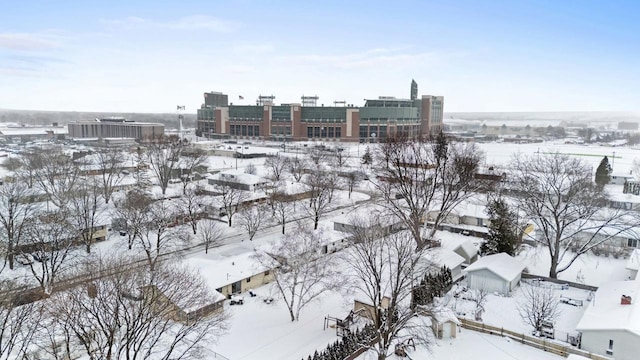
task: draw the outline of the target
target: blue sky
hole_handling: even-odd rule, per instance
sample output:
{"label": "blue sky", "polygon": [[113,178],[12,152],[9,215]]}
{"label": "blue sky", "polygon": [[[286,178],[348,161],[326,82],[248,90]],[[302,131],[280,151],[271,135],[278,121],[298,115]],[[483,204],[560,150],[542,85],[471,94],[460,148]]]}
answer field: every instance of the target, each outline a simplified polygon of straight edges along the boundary
{"label": "blue sky", "polygon": [[274,94],[278,103],[300,102],[300,95],[318,95],[327,106],[337,99],[360,105],[364,98],[387,96],[408,97],[410,79],[418,81],[420,94],[445,95],[445,111],[640,111],[640,23],[636,18],[640,8],[639,1],[538,0],[436,1],[213,1],[61,1],[0,0],[0,108],[48,110],[170,112],[182,104],[192,113],[201,105],[203,91],[225,91],[234,103],[253,103],[259,94]]}

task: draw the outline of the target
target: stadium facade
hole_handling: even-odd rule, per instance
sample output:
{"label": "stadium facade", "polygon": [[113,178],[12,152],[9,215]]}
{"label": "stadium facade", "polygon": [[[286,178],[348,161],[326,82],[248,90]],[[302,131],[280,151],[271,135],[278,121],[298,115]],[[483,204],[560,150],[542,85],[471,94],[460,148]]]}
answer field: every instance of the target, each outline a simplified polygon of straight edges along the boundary
{"label": "stadium facade", "polygon": [[317,106],[318,96],[302,96],[301,103],[275,104],[275,96],[260,96],[254,105],[234,105],[228,103],[228,96],[218,92],[209,92],[204,94],[205,101],[197,113],[197,131],[199,135],[212,138],[245,139],[258,139],[282,141],[297,141],[308,140],[365,142],[383,140],[391,135],[402,134],[413,137],[430,135],[442,131],[444,96],[418,95],[416,82],[412,81],[409,99],[381,96],[377,99],[365,99],[364,106],[359,107],[343,102],[334,102],[334,106]]}

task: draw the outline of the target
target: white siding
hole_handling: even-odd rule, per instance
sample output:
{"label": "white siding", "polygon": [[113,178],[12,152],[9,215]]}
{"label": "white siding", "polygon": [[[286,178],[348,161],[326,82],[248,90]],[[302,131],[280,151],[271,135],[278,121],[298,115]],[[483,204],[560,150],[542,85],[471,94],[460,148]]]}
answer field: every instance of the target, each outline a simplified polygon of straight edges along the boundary
{"label": "white siding", "polygon": [[486,269],[481,269],[467,273],[467,283],[469,288],[474,289],[478,289],[482,288],[486,289],[490,292],[496,291],[504,295],[509,295],[509,283],[492,272]]}
{"label": "white siding", "polygon": [[606,351],[609,345],[609,340],[614,340],[612,357],[618,360],[638,360],[640,351],[640,336],[627,331],[613,330],[586,330],[582,332],[582,349],[591,352],[607,356]]}

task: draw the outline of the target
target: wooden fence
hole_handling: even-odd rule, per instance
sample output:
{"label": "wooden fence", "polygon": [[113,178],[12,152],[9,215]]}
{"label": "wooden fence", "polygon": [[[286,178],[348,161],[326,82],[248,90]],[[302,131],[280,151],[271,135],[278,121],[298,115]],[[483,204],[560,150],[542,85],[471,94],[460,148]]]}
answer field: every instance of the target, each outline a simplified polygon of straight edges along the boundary
{"label": "wooden fence", "polygon": [[570,354],[574,354],[595,360],[612,360],[611,358],[589,352],[566,345],[559,344],[549,340],[519,333],[502,328],[488,325],[481,322],[472,321],[468,319],[460,318],[461,325],[463,328],[493,335],[505,336],[526,345],[560,356],[566,357]]}
{"label": "wooden fence", "polygon": [[596,291],[599,287],[579,283],[568,281],[557,279],[550,278],[548,277],[531,274],[526,273],[522,273],[522,279],[541,279],[545,281],[552,282],[558,284],[566,284],[572,287],[590,291]]}

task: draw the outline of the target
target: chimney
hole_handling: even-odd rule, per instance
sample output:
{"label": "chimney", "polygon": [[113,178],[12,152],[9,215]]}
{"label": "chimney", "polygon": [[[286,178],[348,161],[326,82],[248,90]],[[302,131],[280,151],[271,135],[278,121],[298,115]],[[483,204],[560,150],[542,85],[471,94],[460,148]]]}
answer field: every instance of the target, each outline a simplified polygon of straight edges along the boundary
{"label": "chimney", "polygon": [[621,297],[621,305],[631,305],[632,299],[632,297],[623,294]]}

